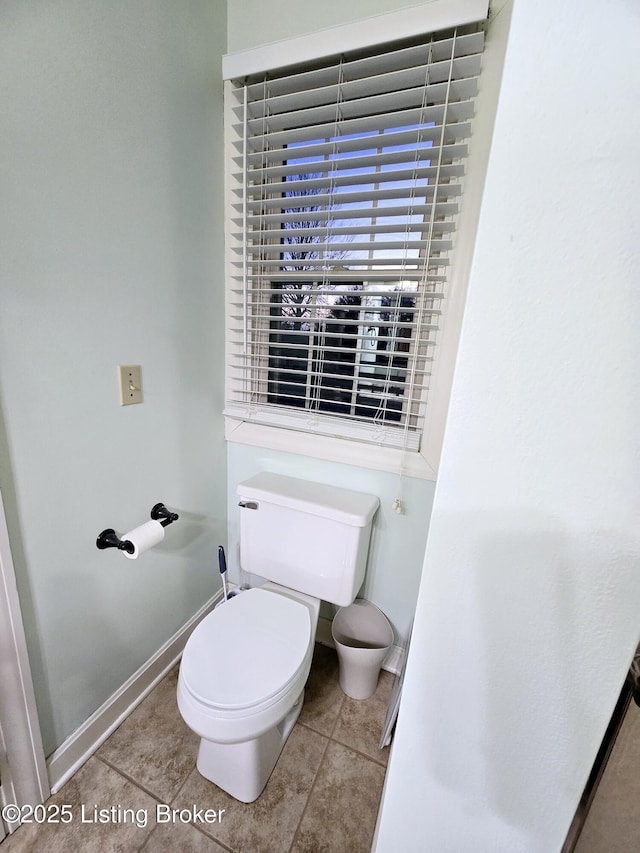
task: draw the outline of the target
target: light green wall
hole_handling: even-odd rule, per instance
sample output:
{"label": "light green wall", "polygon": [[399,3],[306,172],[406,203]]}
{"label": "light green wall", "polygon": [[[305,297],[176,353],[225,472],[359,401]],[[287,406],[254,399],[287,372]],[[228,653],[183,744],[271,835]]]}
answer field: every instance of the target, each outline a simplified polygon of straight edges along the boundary
{"label": "light green wall", "polygon": [[418,5],[404,0],[356,0],[346,3],[341,0],[327,0],[321,4],[308,0],[227,0],[228,18],[228,52],[234,52],[344,24],[352,23],[365,18]]}
{"label": "light green wall", "polygon": [[[220,585],[212,558],[217,544],[226,541],[226,492],[221,390],[223,370],[222,205],[221,145],[222,101],[219,63],[226,43],[225,5],[207,0],[143,0],[61,0],[45,4],[7,0],[0,7],[0,75],[3,94],[0,154],[0,485],[4,497],[46,751],[51,752],[172,635]],[[95,547],[96,534],[108,526],[122,532],[146,520],[150,507],[160,499],[178,510],[182,520],[167,530],[164,544],[136,562]],[[144,404],[119,407],[116,364],[142,364]]]}
{"label": "light green wall", "polygon": [[[223,0],[148,0],[133,4],[120,0],[59,0],[47,5],[8,0],[0,6],[0,78],[3,84],[3,123],[0,146],[0,483],[4,499],[46,753],[50,753],[74,731],[207,600],[220,585],[215,565],[215,546],[227,543],[227,505],[231,505],[230,552],[237,541],[234,494],[237,481],[263,467],[378,493],[384,503],[376,522],[369,575],[363,593],[380,605],[393,621],[399,639],[406,635],[413,611],[434,484],[406,480],[407,516],[396,516],[389,507],[398,487],[395,476],[230,445],[228,490],[221,410],[224,366],[222,116],[220,61],[222,53],[408,6],[387,0],[323,6],[322,20],[313,19],[291,3],[284,23],[272,17],[288,5],[230,1],[228,30]],[[95,536],[106,526],[122,532],[146,520],[149,507],[159,499],[176,508],[182,520],[167,531],[164,543],[136,562],[95,548]],[[117,364],[141,363],[145,403],[123,409],[118,405]]]}

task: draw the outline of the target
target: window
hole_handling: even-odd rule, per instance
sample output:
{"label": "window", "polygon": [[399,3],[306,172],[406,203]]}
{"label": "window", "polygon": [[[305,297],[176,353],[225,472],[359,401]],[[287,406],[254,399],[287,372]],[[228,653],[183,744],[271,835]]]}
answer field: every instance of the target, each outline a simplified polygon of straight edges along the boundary
{"label": "window", "polygon": [[409,361],[413,313],[416,304],[415,287],[408,291],[390,284],[349,283],[346,287],[339,282],[276,283],[272,299],[273,305],[269,341],[269,403],[340,414],[352,418],[395,423],[401,423],[406,379]]}
{"label": "window", "polygon": [[471,25],[371,51],[356,51],[315,63],[232,80],[227,86],[227,117],[231,117],[230,166],[231,173],[230,288],[226,414],[234,419],[418,451],[429,412],[429,383],[437,353],[451,263],[484,40],[483,25]]}

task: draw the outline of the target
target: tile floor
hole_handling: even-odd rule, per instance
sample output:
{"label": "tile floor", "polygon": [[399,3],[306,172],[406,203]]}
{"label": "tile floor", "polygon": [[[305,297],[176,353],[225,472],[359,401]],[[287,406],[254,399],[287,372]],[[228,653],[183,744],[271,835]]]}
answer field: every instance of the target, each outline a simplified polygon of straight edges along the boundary
{"label": "tile floor", "polygon": [[[226,850],[241,853],[366,852],[370,851],[389,750],[378,750],[377,745],[393,682],[393,675],[382,671],[377,691],[368,701],[356,701],[345,696],[339,688],[337,656],[334,650],[317,644],[303,709],[263,794],[252,804],[240,803],[200,776],[195,768],[198,739],[183,723],[176,706],[177,666],[47,804],[69,807],[70,823],[24,825],[0,845],[0,853],[78,851],[119,851],[219,853]],[[173,819],[168,808],[182,811]]]}
{"label": "tile floor", "polygon": [[640,708],[632,701],[629,706],[615,742],[575,849],[575,853],[636,853],[640,848]]}

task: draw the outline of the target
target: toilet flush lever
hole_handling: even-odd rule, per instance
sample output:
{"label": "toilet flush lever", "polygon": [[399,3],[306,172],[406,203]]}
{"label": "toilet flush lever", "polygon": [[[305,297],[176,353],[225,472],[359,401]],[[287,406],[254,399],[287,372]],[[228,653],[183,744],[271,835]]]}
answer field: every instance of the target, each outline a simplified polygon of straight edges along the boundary
{"label": "toilet flush lever", "polygon": [[253,510],[257,510],[259,506],[257,502],[249,501],[239,501],[238,506],[249,509]]}

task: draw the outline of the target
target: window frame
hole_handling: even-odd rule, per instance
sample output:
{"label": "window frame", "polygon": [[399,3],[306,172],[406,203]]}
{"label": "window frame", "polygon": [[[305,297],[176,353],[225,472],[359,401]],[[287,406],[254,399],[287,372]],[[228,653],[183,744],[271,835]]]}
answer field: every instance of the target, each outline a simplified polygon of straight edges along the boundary
{"label": "window frame", "polygon": [[[484,51],[482,85],[476,99],[476,115],[467,163],[463,204],[457,220],[455,251],[447,285],[446,320],[439,334],[437,353],[429,388],[429,416],[425,419],[420,450],[412,450],[381,446],[358,439],[357,430],[348,438],[313,432],[296,417],[274,417],[273,423],[251,423],[225,412],[225,436],[227,440],[264,448],[428,479],[436,478],[449,399],[451,394],[454,366],[473,254],[498,93],[504,45],[494,46],[489,28]],[[359,23],[331,29],[331,39],[327,41],[325,33],[294,39],[225,57],[224,73],[226,86],[230,86],[229,78],[240,76],[240,67],[248,74],[269,67],[288,65],[300,54],[309,59],[336,52],[336,43],[344,51],[354,46],[372,46],[416,31],[416,15],[410,19],[402,13],[391,13]],[[425,32],[434,31],[434,15],[442,19],[436,28],[444,28],[480,19],[479,8],[488,6],[487,0],[435,0],[416,9],[418,19],[429,19],[429,24],[423,24]],[[225,151],[230,148],[231,99],[225,97]],[[230,222],[232,187],[230,172],[225,169],[226,222]],[[229,251],[227,247],[226,278],[230,283],[232,271]],[[227,308],[227,340],[231,336],[229,312]],[[278,60],[268,64],[277,55]]]}

